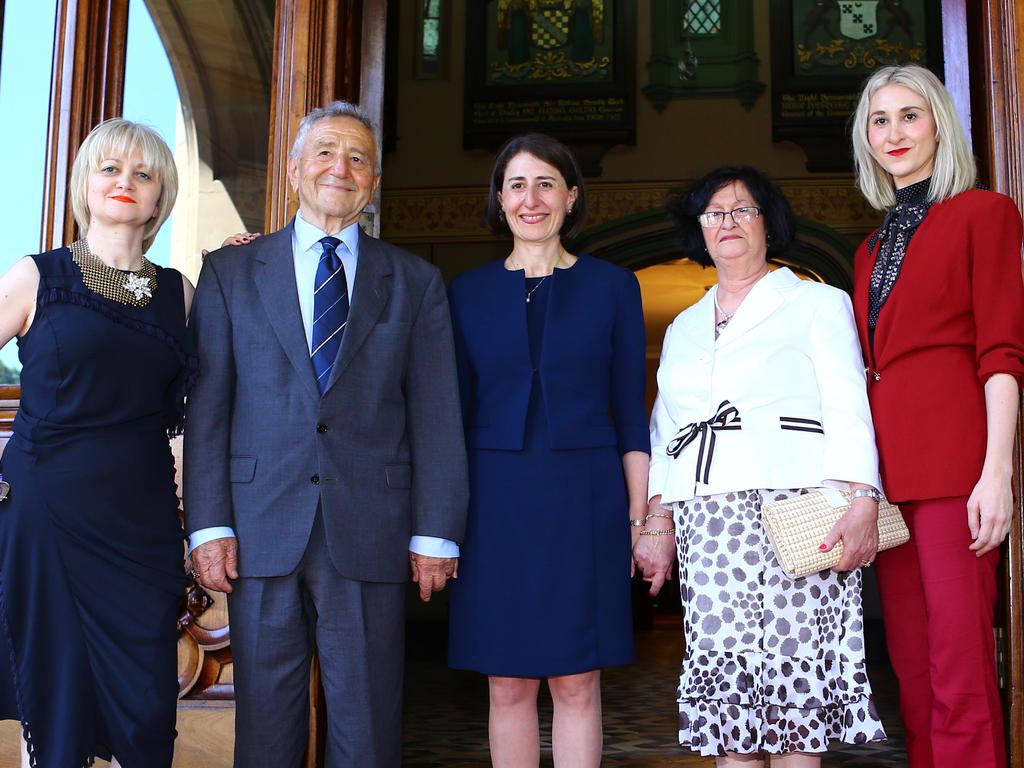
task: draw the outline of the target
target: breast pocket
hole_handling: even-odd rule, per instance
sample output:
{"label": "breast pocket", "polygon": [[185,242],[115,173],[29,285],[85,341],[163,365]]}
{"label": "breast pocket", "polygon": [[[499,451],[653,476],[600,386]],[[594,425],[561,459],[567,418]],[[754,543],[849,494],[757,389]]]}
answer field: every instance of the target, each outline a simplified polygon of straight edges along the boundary
{"label": "breast pocket", "polygon": [[809,418],[793,417],[779,417],[780,427],[781,430],[797,432],[824,434],[823,425],[821,421]]}

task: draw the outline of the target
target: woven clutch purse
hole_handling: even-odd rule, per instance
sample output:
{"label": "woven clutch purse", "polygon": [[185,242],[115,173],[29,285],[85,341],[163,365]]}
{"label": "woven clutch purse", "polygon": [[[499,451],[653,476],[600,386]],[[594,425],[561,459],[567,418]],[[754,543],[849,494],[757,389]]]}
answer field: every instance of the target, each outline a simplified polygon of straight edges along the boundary
{"label": "woven clutch purse", "polygon": [[[821,552],[819,547],[827,533],[850,507],[849,493],[833,489],[818,489],[805,494],[780,501],[765,503],[762,508],[762,520],[769,538],[784,571],[793,579],[834,567],[839,562],[842,552],[842,541],[829,552]],[[909,531],[897,507],[883,499],[878,510],[879,552],[906,543],[910,537]]]}

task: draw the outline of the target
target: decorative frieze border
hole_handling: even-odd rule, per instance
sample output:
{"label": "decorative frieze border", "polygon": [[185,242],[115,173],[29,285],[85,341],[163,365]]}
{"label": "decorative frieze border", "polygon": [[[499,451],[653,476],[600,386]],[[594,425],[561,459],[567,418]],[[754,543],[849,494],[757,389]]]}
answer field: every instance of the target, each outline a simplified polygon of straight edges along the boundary
{"label": "decorative frieze border", "polygon": [[[395,243],[438,243],[488,240],[491,236],[483,221],[487,191],[485,187],[450,187],[446,188],[384,189],[382,203],[382,238]],[[838,232],[852,236],[864,235],[877,226],[882,217],[868,206],[855,188],[851,176],[822,178],[777,180],[798,217],[823,224]],[[596,183],[587,186],[589,205],[588,226],[601,225],[622,217],[661,207],[669,190],[681,186],[684,182]]]}

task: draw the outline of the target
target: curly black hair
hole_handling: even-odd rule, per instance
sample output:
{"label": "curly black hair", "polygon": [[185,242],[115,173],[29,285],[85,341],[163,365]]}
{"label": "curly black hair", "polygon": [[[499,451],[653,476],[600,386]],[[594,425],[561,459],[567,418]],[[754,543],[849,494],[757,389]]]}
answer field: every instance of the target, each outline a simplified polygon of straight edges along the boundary
{"label": "curly black hair", "polygon": [[723,187],[734,182],[742,182],[748,189],[758,207],[764,220],[769,258],[785,253],[792,243],[795,233],[794,219],[790,205],[783,193],[764,172],[752,166],[738,165],[719,167],[698,179],[684,192],[670,193],[666,206],[680,236],[684,254],[692,260],[704,266],[714,266],[706,249],[703,230],[696,217],[704,212],[713,195]]}

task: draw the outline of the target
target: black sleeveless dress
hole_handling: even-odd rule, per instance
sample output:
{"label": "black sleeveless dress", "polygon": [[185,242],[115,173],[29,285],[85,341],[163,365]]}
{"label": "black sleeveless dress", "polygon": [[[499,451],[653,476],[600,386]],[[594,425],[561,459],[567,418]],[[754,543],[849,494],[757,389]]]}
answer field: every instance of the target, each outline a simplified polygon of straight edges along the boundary
{"label": "black sleeveless dress", "polygon": [[125,768],[171,766],[177,699],[176,618],[184,583],[183,544],[168,436],[181,429],[183,396],[198,367],[185,322],[182,278],[176,270],[157,267],[157,286],[147,306],[138,308],[111,301],[87,288],[68,248],[33,256],[41,276],[36,313],[30,329],[19,341],[22,394],[13,435],[2,456],[2,472],[11,487],[9,499],[0,503],[0,717],[20,720],[35,765],[45,768],[78,768],[112,752]]}

